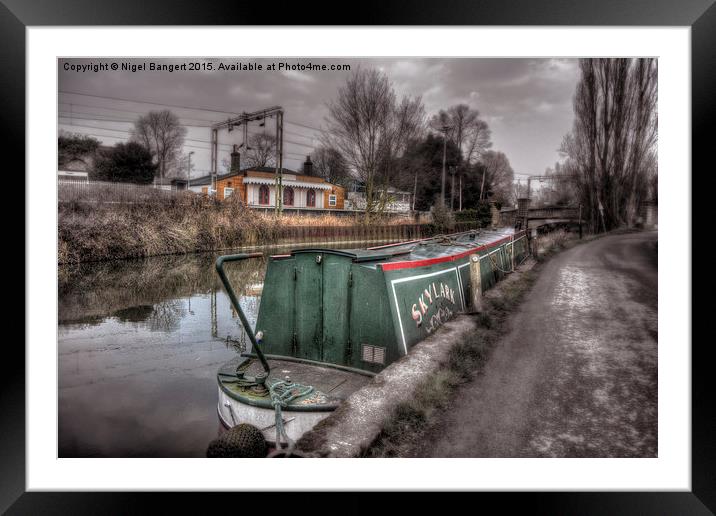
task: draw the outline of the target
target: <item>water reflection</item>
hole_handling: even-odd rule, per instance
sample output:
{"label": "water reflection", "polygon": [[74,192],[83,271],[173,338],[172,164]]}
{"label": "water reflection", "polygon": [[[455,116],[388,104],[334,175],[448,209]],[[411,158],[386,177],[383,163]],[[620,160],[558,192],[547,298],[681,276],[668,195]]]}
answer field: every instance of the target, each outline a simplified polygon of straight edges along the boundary
{"label": "water reflection", "polygon": [[[250,343],[214,269],[215,253],[62,267],[58,269],[59,457],[203,457],[208,442],[216,436],[219,424],[216,414],[217,392],[215,377],[218,368],[237,353],[250,348]],[[253,327],[257,316],[266,263],[264,258],[226,264],[227,274],[241,300],[242,307]]]}
{"label": "water reflection", "polygon": [[[247,336],[214,271],[215,255],[156,257],[151,259],[64,267],[59,270],[58,344],[59,364],[59,457],[92,456],[203,456],[207,444],[217,432],[215,373],[222,363],[249,347]],[[257,315],[265,265],[264,258],[227,264],[227,275],[242,298],[242,307],[253,326]]]}

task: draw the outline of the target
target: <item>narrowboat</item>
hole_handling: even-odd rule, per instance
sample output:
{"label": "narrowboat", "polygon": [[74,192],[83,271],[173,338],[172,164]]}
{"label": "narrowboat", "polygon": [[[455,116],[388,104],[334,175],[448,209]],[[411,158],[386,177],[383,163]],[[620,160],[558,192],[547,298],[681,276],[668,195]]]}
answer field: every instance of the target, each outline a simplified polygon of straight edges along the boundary
{"label": "narrowboat", "polygon": [[278,449],[293,446],[293,442],[338,407],[342,400],[366,383],[381,370],[410,352],[411,348],[459,313],[479,311],[481,295],[526,258],[528,251],[526,232],[505,229],[477,230],[362,249],[299,248],[287,254],[271,256],[268,261],[256,326],[251,328],[224,271],[225,263],[256,257],[259,253],[223,256],[217,260],[216,269],[251,341],[252,348],[221,367],[217,376],[219,391],[218,414],[226,429],[246,422],[260,429],[267,441]]}

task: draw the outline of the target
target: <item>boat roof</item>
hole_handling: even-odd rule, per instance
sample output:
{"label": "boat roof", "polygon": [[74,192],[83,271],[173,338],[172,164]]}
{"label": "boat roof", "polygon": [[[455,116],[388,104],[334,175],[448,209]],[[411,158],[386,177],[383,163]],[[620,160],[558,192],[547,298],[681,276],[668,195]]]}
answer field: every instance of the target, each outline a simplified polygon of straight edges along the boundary
{"label": "boat roof", "polygon": [[332,254],[351,258],[355,262],[380,261],[388,260],[396,256],[409,254],[412,250],[399,247],[384,249],[339,249],[317,248],[305,248],[292,251],[291,255],[306,253],[317,253]]}
{"label": "boat roof", "polygon": [[350,258],[355,262],[374,267],[379,263],[411,262],[463,255],[467,253],[474,252],[483,247],[493,245],[506,239],[512,238],[515,232],[511,226],[506,228],[473,230],[459,233],[440,235],[434,237],[367,248],[355,249],[310,248],[292,250],[291,255],[306,253],[318,253],[333,254]]}

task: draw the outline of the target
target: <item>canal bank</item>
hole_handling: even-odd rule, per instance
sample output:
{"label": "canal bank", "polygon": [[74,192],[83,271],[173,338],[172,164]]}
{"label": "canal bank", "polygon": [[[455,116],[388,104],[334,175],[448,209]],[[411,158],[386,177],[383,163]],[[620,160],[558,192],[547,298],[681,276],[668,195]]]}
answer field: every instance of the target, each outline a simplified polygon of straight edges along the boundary
{"label": "canal bank", "polygon": [[[335,247],[349,245],[357,247],[388,241],[397,242],[429,237],[441,232],[441,228],[429,223],[417,223],[411,215],[373,215],[368,224],[363,212],[351,217],[291,215],[287,214],[278,217],[271,213],[260,213],[233,202],[218,203],[202,197],[173,198],[160,204],[112,204],[60,203],[58,215],[58,262],[62,264],[179,254],[273,247],[295,247],[310,244]],[[476,229],[479,224],[475,222],[457,222],[450,232]]]}

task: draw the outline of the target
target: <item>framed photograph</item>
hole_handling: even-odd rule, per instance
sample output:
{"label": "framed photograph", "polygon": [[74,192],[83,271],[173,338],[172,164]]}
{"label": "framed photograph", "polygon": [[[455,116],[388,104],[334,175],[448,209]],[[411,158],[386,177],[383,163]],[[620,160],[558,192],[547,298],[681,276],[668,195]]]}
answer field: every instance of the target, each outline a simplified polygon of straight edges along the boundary
{"label": "framed photograph", "polygon": [[158,1],[145,5],[69,0],[56,4],[3,0],[0,10],[4,136],[24,172],[26,212],[26,335],[24,352],[12,348],[3,380],[0,508],[13,514],[143,508],[129,491],[522,491],[545,512],[710,514],[714,509],[714,419],[704,342],[691,338],[692,163],[703,160],[713,104],[716,9],[710,2],[587,2],[567,7],[547,2],[426,4],[409,10],[387,3],[359,11],[347,26],[312,19],[301,9]]}

